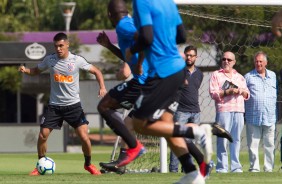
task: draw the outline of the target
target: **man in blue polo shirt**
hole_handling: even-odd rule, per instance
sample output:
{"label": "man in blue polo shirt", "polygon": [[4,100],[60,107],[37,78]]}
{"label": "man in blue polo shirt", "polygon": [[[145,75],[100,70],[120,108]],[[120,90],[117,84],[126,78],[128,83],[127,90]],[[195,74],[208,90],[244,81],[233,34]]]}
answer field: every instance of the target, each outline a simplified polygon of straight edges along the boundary
{"label": "man in blue polo shirt", "polygon": [[249,72],[245,76],[247,86],[250,92],[250,97],[248,101],[245,101],[245,111],[246,127],[247,141],[249,156],[250,165],[249,172],[260,172],[259,155],[259,145],[261,138],[263,142],[264,154],[264,166],[263,168],[265,172],[272,172],[274,166],[275,156],[274,158],[275,142],[275,130],[277,118],[276,115],[277,87],[277,83],[276,74],[272,71],[266,69],[267,63],[267,55],[261,51],[256,53],[254,57],[254,61],[255,69]]}

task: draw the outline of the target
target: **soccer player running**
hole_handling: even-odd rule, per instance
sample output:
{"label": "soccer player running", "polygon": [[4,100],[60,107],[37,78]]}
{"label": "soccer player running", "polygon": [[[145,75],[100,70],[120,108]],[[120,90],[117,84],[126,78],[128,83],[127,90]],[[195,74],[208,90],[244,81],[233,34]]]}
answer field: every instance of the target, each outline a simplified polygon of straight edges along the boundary
{"label": "soccer player running", "polygon": [[[100,103],[98,109],[102,106],[109,109],[114,110],[118,108],[130,109],[137,99],[140,94],[141,88],[143,87],[148,74],[148,64],[146,60],[142,60],[139,53],[139,60],[137,54],[135,54],[128,63],[133,74],[133,78],[129,81],[120,84],[113,88],[109,92]],[[98,43],[107,48],[112,52],[118,57],[123,60],[124,60],[125,49],[130,46],[134,43],[137,36],[137,31],[133,23],[133,19],[128,16],[128,11],[125,4],[123,0],[112,0],[108,5],[108,14],[111,21],[116,30],[118,38],[118,44],[120,48],[118,48],[111,43],[105,32],[100,33],[97,38]],[[109,163],[105,163],[101,162],[100,166],[109,171],[113,171],[119,173],[124,173],[125,169],[124,167],[115,167],[118,165],[127,157],[124,141],[121,146],[119,157],[117,160]],[[129,73],[127,66],[129,66],[125,62],[120,73],[122,73],[122,78],[119,79],[124,79],[128,77]],[[131,113],[124,120],[127,126],[131,127]],[[229,136],[225,132],[219,131],[216,126],[213,130],[217,135],[222,135]],[[107,122],[110,123],[116,123],[116,125],[123,123],[121,118],[117,118],[115,122]],[[141,66],[142,73],[140,70],[140,63],[143,62]],[[120,113],[118,117],[121,117]],[[117,111],[114,113],[118,113]]]}
{"label": "soccer player running", "polygon": [[[112,88],[98,104],[98,110],[101,115],[106,121],[107,125],[118,135],[121,137],[128,147],[129,148],[121,147],[120,154],[118,160],[111,163],[100,163],[100,166],[107,170],[122,173],[124,172],[124,167],[115,167],[120,164],[126,165],[145,152],[145,148],[136,138],[130,130],[126,127],[121,113],[116,110],[122,108],[129,110],[132,108],[140,93],[140,89],[147,77],[148,73],[148,66],[147,62],[143,60],[142,56],[135,54],[128,63],[124,63],[124,68],[128,64],[134,77],[130,80],[122,83]],[[133,22],[132,18],[128,16],[128,11],[125,2],[122,0],[111,0],[108,5],[108,16],[114,28],[115,26],[118,39],[118,44],[120,48],[117,47],[111,43],[105,32],[100,33],[97,38],[98,43],[105,47],[115,54],[118,57],[124,61],[125,49],[133,44],[138,34]],[[131,117],[126,117],[129,122]]]}
{"label": "soccer player running", "polygon": [[[200,126],[188,124],[182,125],[174,124],[173,119],[173,112],[177,109],[178,103],[174,101],[176,95],[180,86],[183,85],[185,78],[185,62],[181,57],[177,48],[177,44],[186,42],[185,30],[182,21],[175,4],[172,0],[133,0],[134,21],[139,33],[137,41],[130,48],[126,49],[126,60],[129,61],[134,53],[145,51],[147,60],[150,66],[149,75],[139,97],[134,106],[133,121],[134,130],[141,134],[165,137],[170,147],[173,151],[180,161],[186,174],[178,183],[205,183],[203,176],[197,170],[195,166],[192,162],[185,141],[183,137],[191,138],[195,138],[203,149],[206,163],[210,161],[212,153],[211,130],[210,125],[204,125]],[[122,164],[117,165],[122,167]]]}
{"label": "soccer player running", "polygon": [[[85,158],[84,169],[91,173],[93,175],[101,175],[100,171],[91,163],[91,143],[88,134],[88,125],[89,123],[86,119],[80,102],[79,91],[79,69],[85,70],[94,75],[98,81],[100,87],[98,95],[102,98],[107,92],[104,83],[103,75],[100,70],[86,61],[83,57],[74,54],[69,51],[69,41],[67,35],[63,33],[59,33],[54,36],[53,40],[56,53],[46,56],[43,61],[33,68],[27,68],[23,66],[18,67],[20,72],[30,75],[38,75],[49,68],[51,87],[49,103],[47,111],[44,114],[41,121],[40,130],[37,143],[38,159],[45,157],[47,149],[47,141],[50,134],[54,129],[61,129],[64,120],[65,121],[74,128],[75,132],[80,139],[82,144],[82,150]],[[29,175],[40,175],[36,168]]]}

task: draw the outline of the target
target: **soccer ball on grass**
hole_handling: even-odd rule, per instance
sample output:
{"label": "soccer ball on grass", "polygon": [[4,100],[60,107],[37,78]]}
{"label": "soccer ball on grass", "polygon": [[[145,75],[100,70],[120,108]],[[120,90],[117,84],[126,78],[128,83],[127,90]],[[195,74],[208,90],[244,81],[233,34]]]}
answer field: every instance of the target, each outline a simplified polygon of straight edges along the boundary
{"label": "soccer ball on grass", "polygon": [[39,159],[37,163],[36,167],[38,171],[41,175],[50,175],[54,173],[55,171],[55,164],[54,160],[48,157],[43,157]]}

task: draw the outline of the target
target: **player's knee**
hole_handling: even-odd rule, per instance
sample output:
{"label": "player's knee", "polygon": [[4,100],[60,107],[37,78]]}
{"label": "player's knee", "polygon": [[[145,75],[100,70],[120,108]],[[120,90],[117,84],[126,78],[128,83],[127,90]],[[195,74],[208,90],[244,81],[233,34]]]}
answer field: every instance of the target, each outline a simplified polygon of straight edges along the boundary
{"label": "player's knee", "polygon": [[101,114],[104,114],[102,113],[106,111],[106,107],[104,103],[100,101],[100,102],[97,107],[98,112]]}
{"label": "player's knee", "polygon": [[147,131],[149,126],[148,121],[146,120],[139,119],[133,118],[131,124],[132,122],[132,125],[134,129],[137,133],[144,134],[146,134]]}
{"label": "player's knee", "polygon": [[80,140],[83,142],[88,142],[89,140],[89,138],[87,134],[83,135],[80,135]]}
{"label": "player's knee", "polygon": [[47,141],[48,137],[48,136],[41,133],[39,133],[39,139],[42,141]]}
{"label": "player's knee", "polygon": [[126,117],[124,120],[125,126],[130,130],[134,130],[133,127],[132,119],[130,117]]}
{"label": "player's knee", "polygon": [[133,124],[134,131],[140,134],[142,134],[146,133],[145,130],[145,126],[144,125],[140,123],[141,124],[138,123],[134,123],[136,124]]}
{"label": "player's knee", "polygon": [[105,99],[104,101],[104,99],[100,101],[97,107],[98,112],[102,115],[108,110],[111,109],[111,102],[109,100]]}
{"label": "player's knee", "polygon": [[116,109],[120,108],[120,106],[117,100],[116,100],[108,95],[106,95],[99,103],[97,107],[98,111],[101,115],[107,111],[111,109],[115,110]]}

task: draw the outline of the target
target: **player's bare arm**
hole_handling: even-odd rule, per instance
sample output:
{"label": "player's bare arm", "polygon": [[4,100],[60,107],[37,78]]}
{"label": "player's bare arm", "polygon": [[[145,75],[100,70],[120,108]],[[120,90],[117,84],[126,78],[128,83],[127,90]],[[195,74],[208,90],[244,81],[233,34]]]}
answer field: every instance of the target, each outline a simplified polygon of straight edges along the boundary
{"label": "player's bare arm", "polygon": [[100,87],[99,93],[98,96],[100,97],[104,97],[106,95],[107,91],[105,85],[103,76],[100,70],[94,66],[92,65],[89,71],[91,73],[94,75],[95,75],[96,78]]}
{"label": "player's bare arm", "polygon": [[96,39],[98,43],[108,49],[119,58],[122,60],[124,60],[124,58],[120,49],[111,43],[106,33],[104,31],[100,33],[99,34]]}
{"label": "player's bare arm", "polygon": [[28,75],[37,75],[41,73],[42,72],[41,69],[40,71],[38,67],[30,68],[26,68],[25,66],[21,65],[18,70],[19,71]]}
{"label": "player's bare arm", "polygon": [[123,62],[122,66],[120,67],[116,74],[117,81],[118,80],[126,80],[131,74],[131,70],[129,66],[126,62]]}

